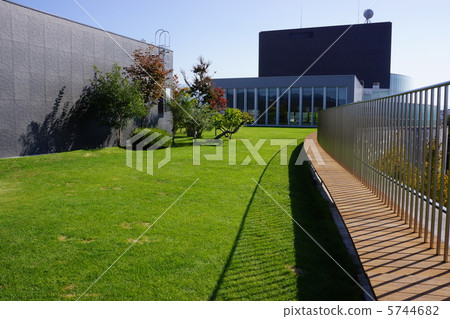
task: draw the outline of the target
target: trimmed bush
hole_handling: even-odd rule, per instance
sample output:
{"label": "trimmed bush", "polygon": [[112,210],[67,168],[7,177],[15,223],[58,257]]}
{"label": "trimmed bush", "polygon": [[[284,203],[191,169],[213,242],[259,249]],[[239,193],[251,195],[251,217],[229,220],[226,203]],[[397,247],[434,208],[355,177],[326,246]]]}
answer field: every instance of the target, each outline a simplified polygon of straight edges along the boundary
{"label": "trimmed bush", "polygon": [[148,143],[143,149],[145,150],[149,148],[164,137],[169,137],[170,139],[161,146],[158,148],[163,148],[170,147],[172,144],[172,136],[166,131],[161,129],[155,128],[138,128],[133,131],[133,132],[130,137],[133,137],[138,134],[144,131],[146,132],[145,134],[133,143],[133,149],[135,149],[137,144],[141,142],[148,137],[155,133],[159,133],[160,135],[156,138]]}

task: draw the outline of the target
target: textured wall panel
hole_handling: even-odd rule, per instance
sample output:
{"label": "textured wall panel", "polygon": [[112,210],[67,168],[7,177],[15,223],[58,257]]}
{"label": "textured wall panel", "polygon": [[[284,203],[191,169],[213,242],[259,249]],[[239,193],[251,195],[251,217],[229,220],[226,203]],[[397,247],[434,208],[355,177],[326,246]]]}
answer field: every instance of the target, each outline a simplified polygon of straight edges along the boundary
{"label": "textured wall panel", "polygon": [[11,8],[11,23],[12,29],[11,33],[12,37],[12,40],[16,42],[29,43],[29,38],[28,15],[26,14],[27,10],[21,7],[17,7],[13,5]]}
{"label": "textured wall panel", "polygon": [[[2,103],[0,106],[2,106],[4,100],[13,100],[14,96],[14,84],[12,80],[13,78],[13,71],[11,70],[0,70],[0,100]],[[0,122],[4,121],[3,120],[0,116]]]}
{"label": "textured wall panel", "polygon": [[11,26],[12,28],[11,17],[11,4],[3,1],[0,1],[0,31],[1,29],[0,35],[0,39],[4,39],[11,40],[12,38],[12,31]]}
{"label": "textured wall panel", "polygon": [[0,39],[0,70],[5,71],[12,71],[13,69],[13,43],[11,40],[5,39]]}
{"label": "textured wall panel", "polygon": [[13,78],[14,88],[14,98],[17,102],[17,100],[22,100],[25,104],[26,102],[24,101],[30,101],[31,99],[30,88],[30,73],[26,73],[14,72]]}
{"label": "textured wall panel", "polygon": [[[135,49],[148,47],[145,43],[113,34],[111,35],[127,52],[126,54],[104,31],[4,1],[0,1],[0,157],[5,157],[46,153],[67,150],[68,145],[73,148],[113,146],[115,139],[108,128],[103,127],[94,119],[85,117],[61,127],[58,126],[63,106],[75,107],[85,87],[90,84],[90,80],[94,75],[92,65],[96,64],[104,72],[110,71],[114,62],[124,67],[132,63],[127,53],[132,54]],[[170,119],[167,113],[163,115],[157,113],[157,108],[153,108],[149,117],[154,125],[158,125],[170,131]],[[172,53],[167,55],[166,65],[172,69]],[[132,126],[126,131],[131,132]],[[56,105],[57,111],[53,112]]]}

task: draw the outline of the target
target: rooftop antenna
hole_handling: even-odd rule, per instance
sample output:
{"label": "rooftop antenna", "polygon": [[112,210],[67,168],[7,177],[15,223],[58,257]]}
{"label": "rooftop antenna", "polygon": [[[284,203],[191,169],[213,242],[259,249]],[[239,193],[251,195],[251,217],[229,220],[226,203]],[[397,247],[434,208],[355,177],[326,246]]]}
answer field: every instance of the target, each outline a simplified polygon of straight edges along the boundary
{"label": "rooftop antenna", "polygon": [[370,20],[374,15],[374,14],[373,10],[369,9],[366,9],[364,12],[364,16],[366,19],[365,23],[367,24],[372,22]]}
{"label": "rooftop antenna", "polygon": [[300,23],[300,28],[302,28],[302,22],[303,8],[302,1],[300,4],[300,12],[301,10],[300,14],[301,12]]}
{"label": "rooftop antenna", "polygon": [[357,14],[358,20],[358,25],[360,22],[360,0],[358,0],[358,10]]}

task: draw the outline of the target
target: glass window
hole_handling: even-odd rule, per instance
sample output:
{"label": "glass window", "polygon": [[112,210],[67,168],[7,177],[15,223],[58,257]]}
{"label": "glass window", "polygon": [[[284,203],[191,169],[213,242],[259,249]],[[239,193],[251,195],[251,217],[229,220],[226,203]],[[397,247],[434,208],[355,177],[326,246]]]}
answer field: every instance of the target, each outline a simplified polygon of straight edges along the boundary
{"label": "glass window", "polygon": [[280,88],[279,109],[279,124],[282,125],[288,125],[288,110],[289,90],[286,88]]}
{"label": "glass window", "polygon": [[326,90],[326,107],[329,108],[337,106],[337,92],[336,87],[327,87]]}
{"label": "glass window", "polygon": [[289,119],[290,123],[288,124],[293,125],[299,125],[300,118],[300,114],[299,109],[300,103],[299,88],[291,88],[290,91],[291,100],[290,113]]}
{"label": "glass window", "polygon": [[324,107],[323,103],[324,93],[324,88],[322,87],[315,87],[314,90],[314,104],[313,114],[314,112],[313,119],[313,125],[317,125],[318,123],[318,112],[322,110],[323,110]]}
{"label": "glass window", "polygon": [[259,88],[258,91],[258,108],[256,116],[257,120],[258,118],[257,124],[266,124],[265,118],[266,118],[265,114],[266,106],[266,89],[264,88]]}
{"label": "glass window", "polygon": [[253,89],[247,89],[247,112],[253,114],[255,109],[254,105],[255,101],[255,90]]}
{"label": "glass window", "polygon": [[347,104],[347,87],[339,87],[338,94],[338,104],[339,106]]}
{"label": "glass window", "polygon": [[269,92],[268,111],[268,124],[271,125],[276,125],[277,105],[276,106],[277,96],[277,89],[275,88],[269,88]]}
{"label": "glass window", "polygon": [[302,125],[306,126],[311,125],[312,109],[312,88],[303,88],[302,91]]}
{"label": "glass window", "polygon": [[244,89],[237,89],[237,103],[236,108],[240,109],[242,112],[244,109]]}
{"label": "glass window", "polygon": [[233,95],[234,97],[233,89],[226,89],[226,93],[227,105],[228,108],[233,108]]}

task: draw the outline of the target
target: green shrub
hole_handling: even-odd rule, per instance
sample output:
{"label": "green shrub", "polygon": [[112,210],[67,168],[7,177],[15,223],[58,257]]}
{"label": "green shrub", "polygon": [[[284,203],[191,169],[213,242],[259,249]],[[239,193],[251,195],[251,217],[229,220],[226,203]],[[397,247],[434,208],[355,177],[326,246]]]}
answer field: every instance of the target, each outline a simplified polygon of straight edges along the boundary
{"label": "green shrub", "polygon": [[133,143],[133,149],[135,149],[137,144],[144,140],[146,138],[150,136],[155,133],[159,133],[160,135],[155,139],[151,141],[144,147],[143,148],[144,150],[149,148],[164,137],[169,137],[170,139],[161,146],[158,148],[163,148],[170,147],[172,144],[172,136],[166,131],[161,129],[155,128],[136,128],[132,133],[130,137],[133,137],[138,134],[146,130],[146,134],[141,137]]}
{"label": "green shrub", "polygon": [[215,137],[217,139],[223,136],[225,136],[231,139],[232,135],[238,131],[240,127],[247,123],[251,123],[254,121],[254,117],[251,113],[243,112],[238,109],[226,108],[223,113],[223,114],[218,112],[212,117],[212,121],[215,128],[223,132]]}
{"label": "green shrub", "polygon": [[201,138],[204,131],[209,130],[213,128],[211,120],[212,112],[208,105],[201,106],[197,106],[192,109],[189,117],[186,117],[185,122],[185,127],[186,133],[188,137]]}
{"label": "green shrub", "polygon": [[144,102],[144,98],[139,86],[139,82],[132,82],[122,74],[120,65],[114,64],[112,71],[104,74],[99,68],[94,65],[95,77],[91,81],[91,86],[92,92],[89,98],[90,105],[95,111],[100,121],[107,126],[116,130],[117,136],[117,145],[121,147],[122,133],[125,127],[131,122],[133,118],[140,117],[144,117],[148,112]]}

